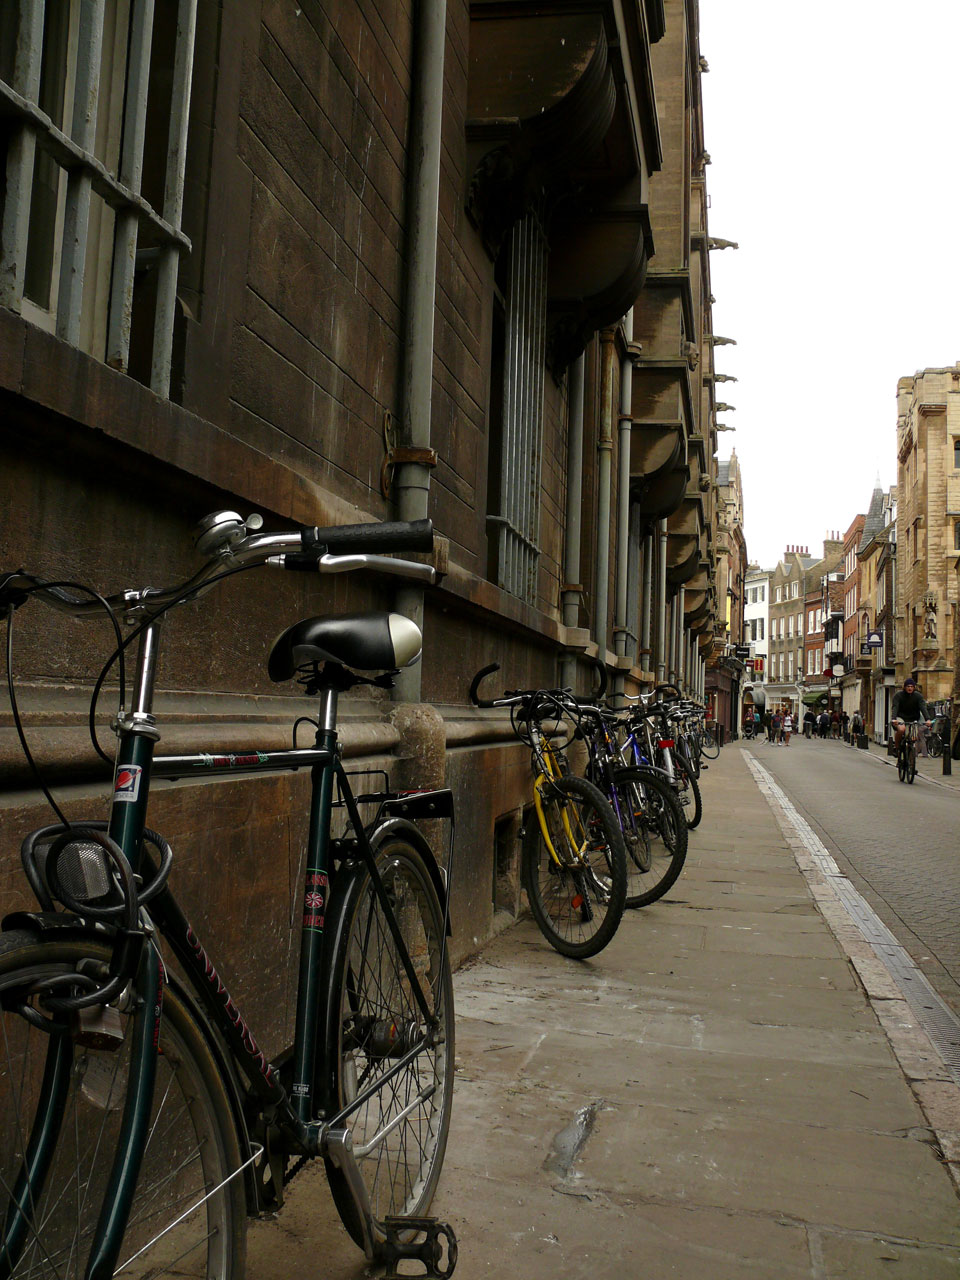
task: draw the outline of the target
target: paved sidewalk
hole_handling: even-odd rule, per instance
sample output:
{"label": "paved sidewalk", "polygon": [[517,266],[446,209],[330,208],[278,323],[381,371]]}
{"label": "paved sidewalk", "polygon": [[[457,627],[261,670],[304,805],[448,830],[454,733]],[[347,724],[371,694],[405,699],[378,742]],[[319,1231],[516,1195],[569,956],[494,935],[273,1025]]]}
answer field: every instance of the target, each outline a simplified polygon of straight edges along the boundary
{"label": "paved sidewalk", "polygon": [[[687,870],[665,902],[627,915],[613,943],[591,962],[577,964],[553,953],[528,921],[504,935],[458,976],[458,1083],[455,1120],[439,1209],[452,1216],[461,1238],[460,1280],[491,1276],[571,1278],[662,1277],[720,1280],[897,1276],[898,1280],[955,1279],[960,1269],[960,1202],[936,1139],[846,954],[826,921],[738,747],[729,745],[703,778],[705,821],[691,836]],[[939,1119],[960,1128],[960,1092],[906,1026],[905,1045],[917,1054],[910,1071],[939,1093]],[[876,1004],[897,1023],[911,1023],[905,1005],[875,979]]]}
{"label": "paved sidewalk", "polygon": [[[806,857],[807,879],[775,814],[736,744],[729,744],[702,778],[705,814],[701,830],[692,833],[686,871],[665,902],[627,915],[614,941],[593,961],[577,963],[553,953],[529,919],[506,932],[457,975],[457,1081],[454,1122],[436,1212],[452,1220],[461,1241],[457,1280],[507,1277],[525,1280],[662,1280],[876,1280],[955,1280],[960,1270],[960,1203],[952,1176],[960,1159],[960,1093],[897,992],[872,965],[856,932]],[[276,1222],[255,1226],[248,1275],[253,1278],[316,1274],[360,1277],[366,1266],[333,1220],[321,1168],[294,1182],[290,1204]]]}

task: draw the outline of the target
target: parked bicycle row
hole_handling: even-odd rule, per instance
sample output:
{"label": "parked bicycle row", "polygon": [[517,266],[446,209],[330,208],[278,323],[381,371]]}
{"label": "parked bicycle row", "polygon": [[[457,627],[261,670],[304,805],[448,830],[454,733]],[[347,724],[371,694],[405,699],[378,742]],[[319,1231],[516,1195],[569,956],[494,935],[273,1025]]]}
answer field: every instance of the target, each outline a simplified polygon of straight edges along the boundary
{"label": "parked bicycle row", "polygon": [[604,700],[602,687],[592,698],[577,698],[567,689],[510,690],[497,697],[481,697],[480,684],[500,668],[494,663],[476,674],[470,688],[471,701],[480,708],[509,708],[514,733],[530,749],[533,780],[529,822],[537,824],[535,831],[521,829],[521,876],[532,914],[546,939],[562,954],[582,959],[596,954],[613,938],[625,908],[644,907],[664,896],[682,873],[689,833],[702,819],[702,799],[698,782],[703,756],[715,756],[720,751],[698,704],[684,700],[675,684],[659,684],[650,696]]}

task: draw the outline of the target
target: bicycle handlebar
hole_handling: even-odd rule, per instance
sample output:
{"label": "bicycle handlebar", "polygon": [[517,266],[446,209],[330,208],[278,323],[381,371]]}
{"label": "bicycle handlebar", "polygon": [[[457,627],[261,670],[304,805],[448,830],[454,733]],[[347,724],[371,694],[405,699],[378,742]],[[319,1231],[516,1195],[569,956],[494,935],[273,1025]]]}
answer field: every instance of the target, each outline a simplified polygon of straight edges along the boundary
{"label": "bicycle handlebar", "polygon": [[[152,613],[195,598],[225,571],[266,565],[287,570],[332,573],[369,569],[434,585],[439,577],[432,565],[374,553],[400,551],[431,551],[433,544],[432,521],[374,523],[336,527],[308,527],[277,534],[259,534],[262,518],[254,515],[244,521],[236,512],[214,512],[201,522],[196,540],[197,549],[208,557],[203,567],[187,581],[172,588],[125,590],[105,599],[109,607],[126,612],[139,609]],[[56,583],[46,584],[23,570],[0,575],[0,608],[17,607],[34,594],[48,604],[75,617],[99,616],[103,601],[97,598],[76,596]]]}
{"label": "bicycle handlebar", "polygon": [[476,706],[482,708],[490,708],[498,704],[496,700],[480,698],[478,691],[479,686],[483,679],[500,669],[500,663],[492,663],[478,671],[474,676],[470,686],[469,694],[471,702]]}

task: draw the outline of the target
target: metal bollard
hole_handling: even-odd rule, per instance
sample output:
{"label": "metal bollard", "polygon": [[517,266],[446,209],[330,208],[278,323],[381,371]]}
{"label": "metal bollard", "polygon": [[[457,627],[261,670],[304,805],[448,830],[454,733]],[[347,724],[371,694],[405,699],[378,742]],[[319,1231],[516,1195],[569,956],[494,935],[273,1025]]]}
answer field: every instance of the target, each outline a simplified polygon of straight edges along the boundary
{"label": "metal bollard", "polygon": [[941,735],[943,743],[942,758],[942,776],[952,776],[951,740],[950,731],[952,721],[952,717],[949,715],[942,718],[942,724]]}

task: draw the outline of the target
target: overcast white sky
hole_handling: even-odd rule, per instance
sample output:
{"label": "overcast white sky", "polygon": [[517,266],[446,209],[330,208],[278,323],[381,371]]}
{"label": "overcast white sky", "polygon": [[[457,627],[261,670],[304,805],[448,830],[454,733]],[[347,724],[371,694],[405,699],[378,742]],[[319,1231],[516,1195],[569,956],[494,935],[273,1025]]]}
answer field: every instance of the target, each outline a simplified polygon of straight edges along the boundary
{"label": "overcast white sky", "polygon": [[960,137],[960,0],[807,0],[700,0],[701,50],[710,67],[702,82],[711,235],[739,242],[739,249],[711,253],[715,330],[738,344],[716,348],[717,369],[740,379],[717,385],[717,398],[737,408],[717,417],[738,430],[720,435],[721,459],[735,446],[744,481],[745,529],[749,558],[771,568],[789,544],[805,545],[818,554],[828,529],[843,532],[868,505],[878,474],[884,489],[896,481],[896,387],[899,377],[960,360],[957,314],[960,307],[960,164],[956,152]]}

